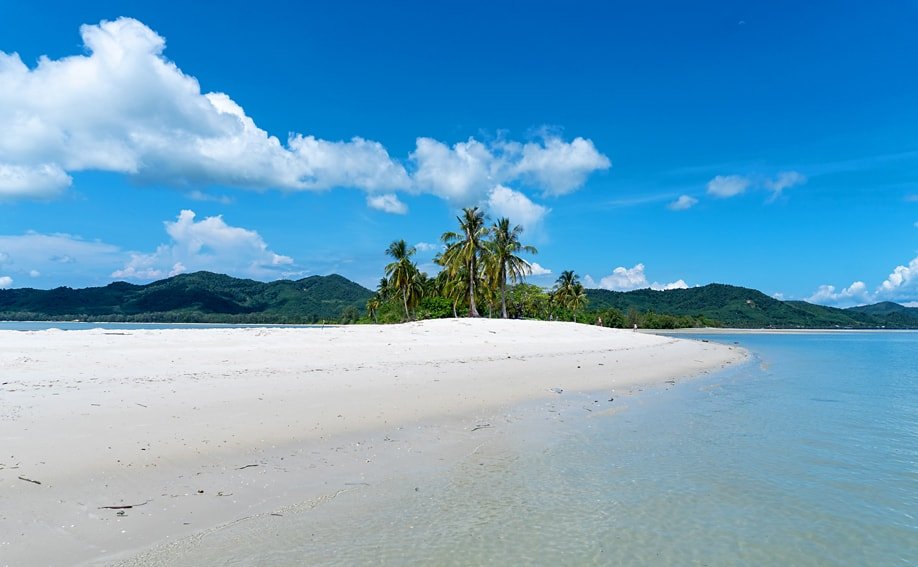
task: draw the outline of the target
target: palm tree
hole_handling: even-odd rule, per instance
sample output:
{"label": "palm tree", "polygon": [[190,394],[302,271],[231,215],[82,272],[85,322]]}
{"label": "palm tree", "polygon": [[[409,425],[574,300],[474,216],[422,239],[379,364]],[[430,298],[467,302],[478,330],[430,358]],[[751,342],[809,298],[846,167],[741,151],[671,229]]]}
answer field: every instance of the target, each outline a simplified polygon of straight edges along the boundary
{"label": "palm tree", "polygon": [[378,309],[381,305],[381,302],[379,294],[375,294],[367,300],[366,307],[368,313],[373,319],[374,323],[378,323],[377,314]]}
{"label": "palm tree", "polygon": [[489,274],[494,285],[499,286],[502,319],[508,318],[506,303],[506,285],[508,279],[514,283],[520,280],[531,272],[530,265],[516,254],[520,252],[535,254],[539,253],[535,247],[521,244],[519,238],[523,231],[522,227],[518,225],[511,227],[509,219],[505,217],[498,220],[490,230],[492,238],[488,245],[490,251]]}
{"label": "palm tree", "polygon": [[568,270],[561,273],[555,284],[552,296],[555,304],[563,308],[569,309],[575,314],[586,305],[587,299],[584,288],[580,282],[579,277],[572,271]]}
{"label": "palm tree", "polygon": [[416,251],[414,247],[409,247],[403,239],[392,242],[386,251],[387,255],[391,256],[394,260],[385,267],[385,272],[388,278],[387,287],[401,293],[406,319],[410,319],[409,304],[409,294],[415,287],[417,268],[410,258]]}
{"label": "palm tree", "polygon": [[388,299],[391,295],[391,290],[389,286],[389,280],[384,277],[380,279],[377,287],[376,294],[383,301]]}
{"label": "palm tree", "polygon": [[583,285],[578,280],[574,285],[568,298],[568,307],[572,310],[575,321],[577,315],[586,305],[588,301]]}
{"label": "palm tree", "polygon": [[[458,318],[457,308],[459,303],[464,299],[468,297],[468,280],[464,269],[460,269],[455,271],[444,269],[435,278],[437,293],[452,302],[453,318]],[[445,267],[445,264],[441,254],[434,258],[435,263]]]}
{"label": "palm tree", "polygon": [[480,276],[480,269],[482,257],[486,252],[484,242],[490,230],[485,226],[485,214],[476,207],[463,209],[463,214],[457,218],[460,225],[461,232],[448,231],[441,236],[441,240],[447,247],[442,256],[442,260],[450,274],[454,275],[462,269],[467,270],[468,283],[469,317],[480,317],[476,305],[476,283]]}

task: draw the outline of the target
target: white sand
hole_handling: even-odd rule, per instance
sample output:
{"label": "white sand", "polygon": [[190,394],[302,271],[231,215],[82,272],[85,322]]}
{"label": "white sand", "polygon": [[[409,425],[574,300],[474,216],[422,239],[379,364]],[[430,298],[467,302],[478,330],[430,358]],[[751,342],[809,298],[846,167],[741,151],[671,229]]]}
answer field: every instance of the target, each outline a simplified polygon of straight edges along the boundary
{"label": "white sand", "polygon": [[[395,326],[354,326],[318,329],[263,329],[0,332],[0,565],[43,565],[102,564],[245,517],[269,513],[289,504],[330,497],[342,487],[390,473],[393,466],[424,467],[424,452],[443,460],[446,448],[470,440],[476,425],[493,422],[519,402],[575,392],[625,393],[633,388],[718,369],[745,356],[739,348],[573,324],[490,320],[439,320]],[[101,507],[143,504],[122,510]]]}

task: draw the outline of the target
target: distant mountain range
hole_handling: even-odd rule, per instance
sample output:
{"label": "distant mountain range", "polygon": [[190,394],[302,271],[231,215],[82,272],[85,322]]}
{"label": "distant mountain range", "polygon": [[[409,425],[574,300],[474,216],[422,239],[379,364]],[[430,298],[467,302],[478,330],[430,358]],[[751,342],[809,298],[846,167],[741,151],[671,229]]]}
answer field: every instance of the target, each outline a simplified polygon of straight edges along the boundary
{"label": "distant mountain range", "polygon": [[267,283],[207,272],[197,272],[176,276],[144,285],[116,282],[103,287],[76,289],[65,287],[50,290],[20,289],[0,290],[0,320],[71,320],[123,322],[294,323],[338,322],[346,315],[355,320],[372,293],[363,287],[339,275],[313,276],[294,281],[282,280]]}
{"label": "distant mountain range", "polygon": [[617,292],[599,289],[587,289],[588,309],[600,310],[614,308],[626,313],[630,309],[675,315],[701,316],[718,322],[724,327],[749,328],[918,328],[918,309],[889,302],[845,309],[822,306],[800,301],[781,301],[753,289],[721,284],[711,284],[700,287],[660,291],[645,289],[626,292]]}
{"label": "distant mountain range", "polygon": [[[76,289],[65,287],[50,290],[16,289],[0,290],[0,320],[62,320],[148,322],[301,323],[356,321],[373,292],[339,275],[313,276],[295,281],[283,280],[267,283],[207,272],[197,272],[177,276],[144,285],[116,282],[103,287]],[[660,291],[646,289],[627,292],[587,289],[589,311],[601,311],[615,308],[626,314],[630,310],[680,316],[704,317],[726,327],[753,328],[918,328],[918,309],[889,302],[846,309],[831,308],[798,301],[779,301],[756,290],[721,284],[711,284],[695,288]]]}

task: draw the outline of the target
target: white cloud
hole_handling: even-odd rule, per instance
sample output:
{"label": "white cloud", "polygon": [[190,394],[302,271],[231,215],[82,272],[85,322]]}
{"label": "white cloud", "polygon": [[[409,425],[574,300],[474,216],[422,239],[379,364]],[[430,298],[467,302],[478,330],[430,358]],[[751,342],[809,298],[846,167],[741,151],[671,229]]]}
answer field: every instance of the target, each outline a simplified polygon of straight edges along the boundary
{"label": "white cloud", "polygon": [[767,201],[769,203],[773,202],[782,196],[784,190],[796,186],[806,183],[807,179],[804,175],[796,171],[786,171],[778,173],[771,179],[756,175],[751,177],[738,175],[716,176],[707,183],[707,193],[717,198],[727,198],[737,196],[752,188],[769,190],[771,194]]}
{"label": "white cloud", "polygon": [[822,285],[806,300],[813,303],[843,307],[889,301],[905,304],[914,301],[918,298],[918,257],[914,257],[908,264],[895,267],[885,280],[873,292],[863,281],[856,281],[850,286],[839,291],[833,285]]}
{"label": "white cloud", "polygon": [[111,277],[131,279],[155,279],[189,271],[208,270],[237,276],[261,278],[281,276],[286,266],[293,264],[292,258],[272,252],[260,235],[254,231],[228,225],[221,216],[207,217],[197,222],[194,211],[182,210],[175,221],[164,222],[166,231],[171,239],[171,243],[160,245],[152,254],[133,253],[123,267],[113,272]]}
{"label": "white cloud", "polygon": [[6,272],[14,276],[18,274],[35,278],[44,275],[58,282],[66,280],[75,275],[107,273],[124,259],[124,253],[119,247],[96,241],[90,241],[70,234],[44,234],[33,232],[28,232],[21,235],[0,235],[0,256]]}
{"label": "white cloud", "polygon": [[225,195],[215,195],[204,192],[200,190],[193,190],[185,194],[187,197],[195,201],[206,202],[214,202],[226,205],[234,203],[234,199]]}
{"label": "white cloud", "polygon": [[441,142],[430,138],[417,138],[415,151],[411,155],[411,159],[416,165],[414,176],[415,186],[422,191],[428,191],[447,199],[463,202],[482,194],[495,183],[495,178],[500,177],[494,169],[497,165],[495,156],[480,142],[473,139],[455,144],[452,148]]}
{"label": "white cloud", "polygon": [[460,204],[470,203],[478,200],[496,185],[518,181],[540,191],[545,195],[557,196],[569,193],[579,188],[591,173],[609,168],[612,164],[607,157],[598,152],[591,141],[579,137],[568,143],[555,136],[547,136],[539,142],[522,143],[510,141],[501,141],[486,145],[472,138],[449,147],[444,143],[428,138],[418,138],[415,151],[409,156],[415,165],[414,180],[417,191],[430,192]]}
{"label": "white cloud", "polygon": [[[395,191],[429,192],[464,205],[478,202],[497,184],[517,181],[546,195],[563,195],[579,188],[591,173],[610,167],[609,159],[600,153],[590,140],[578,137],[569,142],[548,133],[539,142],[500,141],[488,144],[472,139],[451,146],[422,136],[407,161],[414,169],[412,174],[378,142],[356,137],[346,141],[330,141],[294,132],[284,142],[260,128],[227,93],[203,91],[199,83],[164,56],[165,39],[136,19],[121,18],[80,27],[86,53],[54,60],[43,57],[33,69],[25,66],[18,54],[0,52],[0,198],[48,198],[71,186],[73,172],[92,170],[121,173],[136,179],[181,187],[219,185],[253,189],[318,190],[349,186],[375,194],[367,202],[393,209],[402,208],[393,200]],[[198,190],[189,192],[190,198],[210,198]]]}
{"label": "white cloud", "polygon": [[645,266],[642,262],[630,268],[620,267],[613,269],[612,273],[601,278],[598,283],[588,274],[584,279],[586,287],[597,287],[614,291],[628,291],[648,288],[656,290],[684,289],[688,287],[685,281],[681,279],[666,284],[655,282],[649,283],[645,273]]}
{"label": "white cloud", "polygon": [[773,201],[780,197],[784,189],[790,188],[805,183],[808,179],[797,171],[779,172],[774,180],[765,180],[765,187],[773,192],[768,202]]}
{"label": "white cloud", "polygon": [[380,143],[357,137],[348,142],[332,142],[298,134],[291,137],[288,143],[298,163],[298,169],[301,188],[316,189],[329,189],[335,187],[355,187],[370,191],[389,190],[409,187],[410,181],[404,167],[391,159],[387,151]]}
{"label": "white cloud", "polygon": [[677,280],[677,281],[664,284],[661,284],[657,282],[652,283],[650,286],[651,289],[661,291],[679,289],[686,289],[690,286],[682,279]]}
{"label": "white cloud", "polygon": [[521,146],[514,143],[503,144],[505,159],[511,163],[516,162],[510,168],[514,177],[518,176],[533,186],[541,189],[545,195],[563,195],[571,192],[583,185],[589,175],[595,171],[608,169],[611,165],[610,160],[604,155],[597,151],[592,141],[579,137],[568,143],[557,137],[548,137],[541,143],[527,143]]}
{"label": "white cloud", "polygon": [[385,194],[381,195],[367,195],[367,203],[369,207],[389,213],[403,215],[408,212],[408,208],[406,204],[399,199],[397,195],[393,194]]}
{"label": "white cloud", "polygon": [[742,193],[750,186],[751,182],[749,178],[737,175],[731,175],[727,176],[717,176],[708,182],[707,187],[708,194],[721,198],[733,197]]}
{"label": "white cloud", "polygon": [[686,210],[692,207],[698,203],[698,199],[695,198],[688,195],[681,195],[677,200],[670,203],[667,207],[671,210],[677,211]]}
{"label": "white cloud", "polygon": [[0,163],[0,199],[25,197],[36,198],[47,198],[56,196],[65,189],[71,185],[72,179],[57,164],[17,165]]}
{"label": "white cloud", "polygon": [[878,295],[885,297],[899,298],[904,294],[909,294],[913,298],[918,295],[918,256],[909,262],[908,266],[902,265],[896,267],[889,275],[885,281],[880,284],[878,291]]}
{"label": "white cloud", "polygon": [[865,283],[861,281],[857,281],[852,283],[849,287],[836,291],[836,287],[831,285],[820,285],[816,292],[805,300],[809,302],[826,305],[848,306],[868,303],[872,302],[871,295]]}
{"label": "white cloud", "polygon": [[517,224],[528,230],[536,229],[541,223],[544,218],[551,210],[547,207],[534,203],[522,193],[513,190],[501,185],[497,185],[491,191],[488,197],[487,206],[493,216],[509,218],[512,224]]}
{"label": "white cloud", "polygon": [[548,275],[552,274],[552,270],[545,268],[539,264],[534,262],[529,263],[530,274],[529,275],[533,276],[537,276]]}
{"label": "white cloud", "polygon": [[0,194],[41,197],[70,185],[69,171],[94,170],[120,172],[142,180],[155,180],[181,186],[192,183],[217,184],[249,188],[316,189],[344,186],[373,190],[408,186],[406,170],[391,159],[380,144],[358,138],[345,142],[331,142],[297,134],[291,135],[286,145],[260,128],[228,94],[202,91],[199,83],[162,55],[166,40],[137,20],[126,18],[80,27],[87,54],[53,60],[43,57],[34,69],[29,69],[16,54],[0,53],[0,184]]}
{"label": "white cloud", "polygon": [[0,276],[0,289],[6,289],[11,287],[13,283],[13,279],[11,277],[7,276]]}
{"label": "white cloud", "polygon": [[439,244],[424,242],[419,242],[414,245],[415,249],[419,252],[425,253],[426,252],[439,251],[443,249],[443,245]]}

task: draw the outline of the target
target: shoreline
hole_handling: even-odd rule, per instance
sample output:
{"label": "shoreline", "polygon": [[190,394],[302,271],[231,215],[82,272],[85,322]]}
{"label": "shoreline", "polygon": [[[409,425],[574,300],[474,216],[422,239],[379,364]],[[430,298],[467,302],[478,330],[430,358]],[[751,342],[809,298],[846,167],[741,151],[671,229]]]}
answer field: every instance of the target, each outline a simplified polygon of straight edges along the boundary
{"label": "shoreline", "polygon": [[309,502],[345,488],[379,480],[390,469],[416,470],[450,460],[481,438],[480,427],[506,417],[519,405],[575,392],[626,391],[712,371],[745,359],[745,351],[733,347],[574,324],[493,320],[440,320],[389,326],[108,331],[0,331],[4,395],[0,409],[1,437],[8,454],[0,462],[0,480],[5,488],[0,523],[0,553],[10,565],[111,562],[248,517],[269,514],[287,504]]}
{"label": "shoreline", "polygon": [[918,329],[879,329],[875,328],[863,329],[805,329],[777,328],[773,329],[763,328],[734,328],[708,327],[703,328],[663,329],[638,329],[636,332],[651,335],[745,335],[768,334],[840,334],[863,333],[918,333]]}

